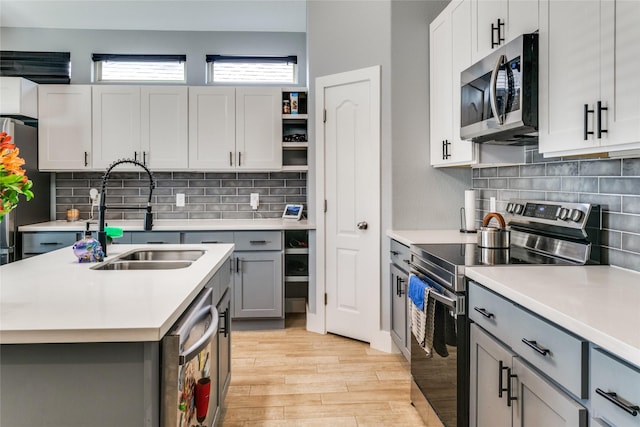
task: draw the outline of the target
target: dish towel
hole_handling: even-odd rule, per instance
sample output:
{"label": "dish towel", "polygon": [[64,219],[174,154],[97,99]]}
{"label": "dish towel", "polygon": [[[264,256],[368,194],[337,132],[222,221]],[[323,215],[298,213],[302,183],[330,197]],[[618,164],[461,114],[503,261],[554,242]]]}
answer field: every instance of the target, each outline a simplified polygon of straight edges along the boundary
{"label": "dish towel", "polygon": [[434,298],[430,296],[430,292],[437,292],[437,290],[418,277],[412,274],[409,281],[409,291],[411,314],[411,327],[412,333],[420,346],[426,352],[427,356],[432,356],[434,334],[436,302]]}

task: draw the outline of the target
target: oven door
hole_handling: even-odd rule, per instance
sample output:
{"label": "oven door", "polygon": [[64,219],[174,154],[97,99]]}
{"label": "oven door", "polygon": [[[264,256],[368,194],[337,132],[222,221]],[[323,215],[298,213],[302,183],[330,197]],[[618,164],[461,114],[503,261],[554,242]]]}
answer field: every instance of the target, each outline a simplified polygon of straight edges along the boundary
{"label": "oven door", "polygon": [[[460,303],[464,304],[465,299],[445,288],[441,288],[441,297],[435,299],[434,340],[434,347],[429,356],[412,333],[411,340],[411,370],[412,378],[420,394],[426,399],[438,416],[445,427],[468,427],[468,380],[469,376],[468,359],[468,330],[466,314],[456,314],[456,311],[467,312],[461,307],[456,307]],[[418,406],[421,399],[412,392],[412,401],[420,413],[425,413]],[[422,280],[429,282],[429,278],[419,274]]]}

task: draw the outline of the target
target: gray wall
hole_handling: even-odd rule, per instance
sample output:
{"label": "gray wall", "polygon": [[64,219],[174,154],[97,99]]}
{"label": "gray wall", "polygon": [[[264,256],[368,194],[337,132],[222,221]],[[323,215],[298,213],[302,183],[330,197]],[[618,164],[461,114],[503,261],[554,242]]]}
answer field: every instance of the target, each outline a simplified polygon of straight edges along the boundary
{"label": "gray wall", "polygon": [[205,85],[205,54],[286,55],[298,55],[299,86],[306,86],[306,33],[278,32],[208,32],[186,31],[133,31],[111,30],[85,30],[14,28],[0,28],[0,50],[49,51],[58,51],[71,52],[72,69],[71,74],[71,82],[75,84],[85,84],[92,83],[92,53],[171,54],[187,54],[187,85]]}
{"label": "gray wall", "polygon": [[479,198],[477,217],[478,222],[488,212],[490,197],[497,197],[497,209],[503,212],[510,198],[525,198],[541,200],[591,203],[600,205],[603,211],[603,262],[622,267],[640,271],[640,159],[543,159],[534,147],[526,152],[527,164],[518,166],[478,169],[473,170],[473,187],[478,190]]}

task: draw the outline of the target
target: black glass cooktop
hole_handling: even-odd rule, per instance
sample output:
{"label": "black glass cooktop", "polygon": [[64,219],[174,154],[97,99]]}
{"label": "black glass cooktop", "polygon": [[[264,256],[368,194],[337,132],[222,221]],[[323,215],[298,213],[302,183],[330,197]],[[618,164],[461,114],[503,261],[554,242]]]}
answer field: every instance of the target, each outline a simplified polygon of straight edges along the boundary
{"label": "black glass cooktop", "polygon": [[560,258],[556,258],[526,249],[522,247],[513,246],[509,249],[496,249],[480,248],[474,243],[466,244],[423,244],[413,245],[414,251],[417,253],[416,249],[422,252],[423,257],[429,259],[442,262],[448,264],[459,266],[496,265],[509,264],[543,264],[552,265],[571,264],[571,262]]}

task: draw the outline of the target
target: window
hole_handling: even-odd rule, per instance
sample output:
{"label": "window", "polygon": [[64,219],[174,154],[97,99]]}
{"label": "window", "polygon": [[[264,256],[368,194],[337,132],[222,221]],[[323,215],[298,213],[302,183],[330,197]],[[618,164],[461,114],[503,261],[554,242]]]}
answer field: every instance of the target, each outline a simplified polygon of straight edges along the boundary
{"label": "window", "polygon": [[0,76],[23,77],[40,84],[70,84],[71,61],[69,52],[42,52],[20,51],[12,51],[2,50],[0,53]]}
{"label": "window", "polygon": [[94,63],[94,81],[99,82],[173,82],[186,83],[185,65],[186,61],[186,55],[138,55],[116,54],[93,54],[92,59]]}
{"label": "window", "polygon": [[241,56],[207,55],[206,59],[207,65],[207,83],[262,83],[297,84],[297,56],[286,56],[282,57],[264,56]]}

